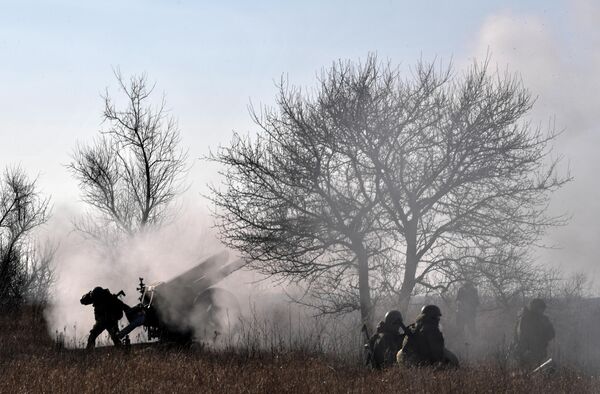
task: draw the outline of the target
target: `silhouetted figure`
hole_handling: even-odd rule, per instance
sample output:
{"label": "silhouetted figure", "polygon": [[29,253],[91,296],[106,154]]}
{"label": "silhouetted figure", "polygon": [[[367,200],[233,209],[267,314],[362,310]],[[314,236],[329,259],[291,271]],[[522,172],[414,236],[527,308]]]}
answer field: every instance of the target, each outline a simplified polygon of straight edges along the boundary
{"label": "silhouetted figure", "polygon": [[397,354],[397,360],[399,364],[410,367],[413,366],[440,366],[444,365],[453,366],[458,366],[458,360],[455,355],[446,349],[444,345],[444,338],[439,328],[439,324],[441,316],[441,310],[435,305],[428,305],[422,308],[421,313],[417,318],[415,323],[408,326],[401,351]]}
{"label": "silhouetted figure", "polygon": [[479,298],[477,290],[472,282],[466,282],[458,290],[456,302],[457,306],[456,321],[456,325],[457,331],[462,339],[466,335],[465,329],[467,329],[471,335],[477,335],[476,326],[476,317],[479,304]]}
{"label": "silhouetted figure", "polygon": [[396,310],[391,310],[385,314],[384,320],[379,323],[376,334],[371,339],[372,353],[373,351],[371,366],[376,369],[382,369],[396,364],[396,356],[402,345],[404,336],[399,331],[403,324],[402,316],[400,312]]}
{"label": "silhouetted figure", "polygon": [[86,348],[91,349],[95,347],[96,338],[105,330],[108,332],[115,346],[120,346],[121,342],[117,336],[118,328],[118,321],[122,318],[124,310],[129,310],[129,307],[119,299],[117,295],[112,294],[108,289],[104,289],[96,286],[93,290],[83,295],[80,301],[82,305],[93,305],[94,309],[95,323],[90,332],[88,339]]}
{"label": "silhouetted figure", "polygon": [[547,359],[547,347],[550,341],[554,338],[555,334],[554,328],[552,324],[544,313],[547,304],[541,299],[538,298],[531,300],[529,306],[524,307],[518,318],[515,331],[516,356],[520,366],[524,368],[530,368],[538,366]]}

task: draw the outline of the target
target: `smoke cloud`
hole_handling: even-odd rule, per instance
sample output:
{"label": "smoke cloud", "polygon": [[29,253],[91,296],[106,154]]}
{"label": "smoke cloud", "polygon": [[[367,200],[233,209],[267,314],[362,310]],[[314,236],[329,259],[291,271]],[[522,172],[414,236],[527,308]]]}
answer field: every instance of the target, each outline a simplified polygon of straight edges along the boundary
{"label": "smoke cloud", "polygon": [[595,261],[600,253],[600,229],[596,218],[600,217],[600,186],[597,180],[597,170],[600,166],[600,157],[597,153],[597,148],[600,144],[600,131],[597,119],[600,106],[600,75],[597,71],[600,65],[600,31],[596,28],[600,15],[600,4],[590,1],[568,2],[565,14],[558,20],[550,20],[540,14],[528,15],[505,12],[490,17],[484,22],[476,39],[471,46],[471,55],[480,60],[490,52],[493,62],[521,75],[524,84],[538,98],[531,119],[543,126],[554,123],[557,129],[564,131],[557,140],[555,153],[564,157],[564,168],[569,167],[574,180],[554,195],[550,211],[553,215],[565,213],[572,216],[567,226],[550,230],[543,243],[557,248],[542,250],[539,255],[540,260],[568,272],[584,272],[597,282],[600,275]]}
{"label": "smoke cloud", "polygon": [[[46,226],[42,235],[59,245],[55,258],[57,279],[51,303],[46,312],[46,317],[51,335],[61,334],[65,336],[67,344],[81,346],[94,322],[93,312],[91,306],[83,306],[79,302],[82,295],[97,286],[108,288],[114,293],[123,290],[127,295],[122,299],[130,306],[137,304],[139,294],[136,290],[141,276],[147,285],[157,281],[166,282],[200,263],[206,258],[225,249],[219,241],[211,225],[211,218],[208,212],[198,205],[187,204],[173,222],[136,236],[122,243],[109,252],[103,249],[94,241],[73,229],[73,220],[80,216],[80,212],[75,209],[67,207],[58,207],[50,222]],[[256,274],[242,271],[236,273],[218,286],[245,297],[252,291],[252,283],[258,279]]]}

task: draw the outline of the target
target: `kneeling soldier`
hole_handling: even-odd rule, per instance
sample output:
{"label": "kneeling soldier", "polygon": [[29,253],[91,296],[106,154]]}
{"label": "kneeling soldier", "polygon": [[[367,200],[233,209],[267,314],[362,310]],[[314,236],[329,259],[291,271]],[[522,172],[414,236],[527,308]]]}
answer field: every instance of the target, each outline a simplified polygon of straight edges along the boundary
{"label": "kneeling soldier", "polygon": [[373,368],[380,369],[394,365],[396,361],[396,355],[402,345],[404,335],[400,334],[399,330],[403,325],[402,314],[396,310],[391,310],[384,316],[384,321],[380,322],[377,328],[377,332],[371,340],[372,345],[373,357],[371,364]]}
{"label": "kneeling soldier", "polygon": [[439,328],[441,313],[439,307],[432,305],[426,305],[422,310],[415,323],[408,326],[401,351],[397,354],[397,362],[405,366],[438,366],[443,365],[454,366],[458,366],[458,360],[455,355],[445,348],[443,335]]}

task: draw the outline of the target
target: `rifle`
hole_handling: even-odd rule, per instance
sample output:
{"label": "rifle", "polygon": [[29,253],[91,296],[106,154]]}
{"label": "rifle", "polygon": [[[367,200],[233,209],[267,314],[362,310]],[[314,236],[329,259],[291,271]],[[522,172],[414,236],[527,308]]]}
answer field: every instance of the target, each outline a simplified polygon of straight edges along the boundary
{"label": "rifle", "polygon": [[530,375],[539,374],[544,374],[548,375],[554,373],[556,369],[556,365],[552,358],[549,358],[549,359],[533,370],[530,374]]}

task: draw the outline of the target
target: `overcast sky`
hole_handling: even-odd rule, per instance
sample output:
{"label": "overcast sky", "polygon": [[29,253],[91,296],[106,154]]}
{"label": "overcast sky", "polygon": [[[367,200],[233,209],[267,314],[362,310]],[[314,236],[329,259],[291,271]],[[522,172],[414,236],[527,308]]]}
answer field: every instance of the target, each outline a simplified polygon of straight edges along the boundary
{"label": "overcast sky", "polygon": [[229,143],[232,131],[253,131],[247,109],[248,103],[272,104],[277,80],[285,73],[293,84],[312,86],[319,70],[339,59],[363,59],[372,51],[407,70],[420,58],[452,60],[458,68],[491,51],[493,63],[521,74],[525,85],[539,98],[531,118],[542,123],[554,118],[557,127],[566,129],[555,149],[570,167],[575,180],[555,196],[552,211],[572,214],[570,225],[551,232],[546,240],[561,247],[542,254],[546,261],[576,270],[585,270],[600,278],[596,269],[600,248],[600,233],[597,221],[600,216],[598,177],[600,137],[597,119],[600,113],[600,31],[596,25],[600,18],[600,7],[594,1],[305,1],[289,2],[267,1],[238,2],[166,1],[0,1],[0,167],[19,164],[31,175],[39,175],[39,184],[44,192],[51,195],[56,209],[78,205],[78,187],[64,166],[76,144],[90,141],[101,127],[102,91],[116,87],[112,70],[118,66],[125,75],[146,72],[151,80],[156,81],[158,91],[166,93],[169,107],[179,122],[184,146],[189,148],[193,166],[189,177],[191,198],[204,189],[207,182],[218,182],[215,167],[197,160],[219,145]]}

